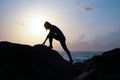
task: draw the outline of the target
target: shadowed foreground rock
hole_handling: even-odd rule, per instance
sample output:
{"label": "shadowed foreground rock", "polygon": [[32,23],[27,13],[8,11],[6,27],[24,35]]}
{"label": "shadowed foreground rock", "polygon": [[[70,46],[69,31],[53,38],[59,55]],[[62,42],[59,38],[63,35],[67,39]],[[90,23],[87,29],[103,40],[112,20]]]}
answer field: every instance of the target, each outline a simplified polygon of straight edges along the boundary
{"label": "shadowed foreground rock", "polygon": [[7,42],[0,42],[0,80],[73,80],[74,76],[75,78],[74,68],[73,70],[73,65],[68,62],[65,60],[59,55],[57,51],[51,49],[43,45],[36,45],[32,47],[33,46],[23,45]]}
{"label": "shadowed foreground rock", "polygon": [[37,45],[33,46],[17,44],[8,42],[0,42],[0,80],[120,80],[120,49],[118,48],[114,49],[110,51],[104,52],[102,55],[98,56],[94,56],[93,58],[89,59],[83,63],[76,63],[72,65],[67,61],[62,58],[57,51],[51,49],[44,45]]}

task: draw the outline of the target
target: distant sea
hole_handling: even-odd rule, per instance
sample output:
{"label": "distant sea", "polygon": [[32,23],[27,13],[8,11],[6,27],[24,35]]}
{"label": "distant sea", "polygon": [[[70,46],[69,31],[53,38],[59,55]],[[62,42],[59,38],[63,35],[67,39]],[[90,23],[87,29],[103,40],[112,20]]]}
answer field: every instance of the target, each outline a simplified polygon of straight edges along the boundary
{"label": "distant sea", "polygon": [[[74,62],[83,62],[83,61],[91,58],[95,55],[103,55],[101,54],[105,51],[71,51],[72,59],[73,57]],[[66,51],[59,51],[60,54],[64,59],[69,60],[69,59],[66,53],[64,52]]]}

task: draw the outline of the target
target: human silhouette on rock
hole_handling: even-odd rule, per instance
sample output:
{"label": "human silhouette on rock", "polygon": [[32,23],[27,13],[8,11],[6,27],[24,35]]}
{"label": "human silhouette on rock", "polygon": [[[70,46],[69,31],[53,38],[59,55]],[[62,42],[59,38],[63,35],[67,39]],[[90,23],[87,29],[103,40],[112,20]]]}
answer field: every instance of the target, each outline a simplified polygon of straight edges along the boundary
{"label": "human silhouette on rock", "polygon": [[70,51],[68,49],[66,45],[66,39],[64,35],[60,29],[54,25],[53,25],[50,23],[46,21],[44,24],[44,26],[46,29],[47,31],[49,28],[50,31],[45,40],[43,43],[44,45],[48,38],[49,40],[49,42],[50,46],[48,47],[53,48],[52,44],[53,38],[59,41],[60,41],[60,43],[63,49],[64,49],[68,56],[71,63],[73,62]]}

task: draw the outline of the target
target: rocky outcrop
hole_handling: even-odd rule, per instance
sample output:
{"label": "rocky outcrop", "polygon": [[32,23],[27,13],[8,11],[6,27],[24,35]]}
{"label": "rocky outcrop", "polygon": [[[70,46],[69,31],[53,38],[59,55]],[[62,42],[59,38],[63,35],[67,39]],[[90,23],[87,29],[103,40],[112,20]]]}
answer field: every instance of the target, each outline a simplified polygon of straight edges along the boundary
{"label": "rocky outcrop", "polygon": [[73,65],[67,61],[62,58],[62,56],[60,56],[58,52],[54,50],[52,50],[49,48],[45,46],[41,45],[37,45],[33,47],[33,52],[35,52],[35,54],[32,54],[32,69],[34,74],[33,75],[35,80],[73,80],[74,76],[75,78],[74,74],[75,74],[74,72]]}
{"label": "rocky outcrop", "polygon": [[87,62],[83,63],[87,65],[83,66],[84,68],[85,69],[81,71],[84,72],[80,74],[79,77],[78,77],[74,80],[120,80],[120,61],[119,63],[120,59],[120,49],[118,48],[111,50],[103,53],[103,54],[99,56],[95,56],[92,58],[86,61]]}
{"label": "rocky outcrop", "polygon": [[7,42],[0,42],[0,80],[120,80],[120,49],[118,48],[105,52],[102,55],[98,56],[94,56],[93,58],[89,59],[83,63],[76,63],[72,64],[65,60],[57,51],[53,50],[48,47],[44,45],[38,45],[32,46],[19,44]]}
{"label": "rocky outcrop", "polygon": [[30,63],[31,57],[31,51],[32,47],[27,45],[23,45],[7,42],[0,42],[0,79],[3,80],[10,80],[8,79],[14,80],[18,80],[31,79],[31,68],[32,70],[31,65],[31,61]]}
{"label": "rocky outcrop", "polygon": [[3,80],[36,80],[73,80],[73,79],[76,75],[72,64],[62,58],[57,51],[51,49],[44,45],[37,45],[33,46],[17,44],[16,43],[4,42],[0,42],[0,79]]}

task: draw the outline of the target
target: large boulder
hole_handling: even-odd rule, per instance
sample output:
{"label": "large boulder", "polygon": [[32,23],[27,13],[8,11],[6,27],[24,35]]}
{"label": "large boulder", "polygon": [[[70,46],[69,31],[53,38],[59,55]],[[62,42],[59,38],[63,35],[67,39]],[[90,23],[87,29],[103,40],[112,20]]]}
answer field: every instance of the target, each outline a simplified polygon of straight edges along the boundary
{"label": "large boulder", "polygon": [[32,73],[31,68],[32,70],[30,59],[31,61],[31,52],[32,48],[31,46],[18,44],[7,42],[0,42],[0,79],[3,80],[10,80],[8,79],[15,80],[20,80],[29,79],[33,78],[31,76],[31,71]]}
{"label": "large boulder", "polygon": [[53,50],[50,49],[50,48],[43,45],[36,45],[33,47],[33,51],[34,53],[32,55],[32,66],[33,64],[32,69],[34,74],[33,75],[35,80],[74,80],[72,79],[76,76],[74,76],[74,72],[73,65],[64,59],[62,57],[57,51]]}
{"label": "large boulder", "polygon": [[0,79],[3,80],[10,80],[8,79],[15,80],[48,80],[73,80],[75,77],[76,76],[75,73],[73,66],[73,65],[64,59],[63,58],[57,51],[53,50],[48,47],[44,45],[38,45],[32,46],[19,44],[7,42],[0,42]]}

